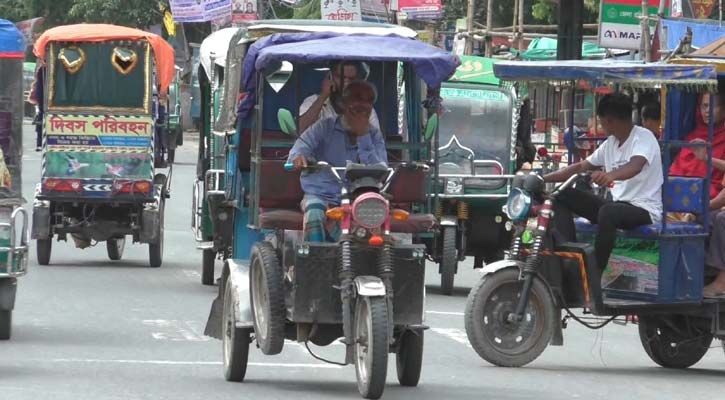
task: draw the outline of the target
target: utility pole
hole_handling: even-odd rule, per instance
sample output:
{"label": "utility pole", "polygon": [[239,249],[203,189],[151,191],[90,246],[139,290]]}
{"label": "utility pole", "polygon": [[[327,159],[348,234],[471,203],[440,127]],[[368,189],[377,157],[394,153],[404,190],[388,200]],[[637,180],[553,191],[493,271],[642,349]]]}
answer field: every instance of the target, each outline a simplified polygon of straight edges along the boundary
{"label": "utility pole", "polygon": [[518,50],[523,52],[524,48],[524,36],[523,38],[524,30],[524,0],[518,0],[518,17],[519,27],[518,46]]}
{"label": "utility pole", "polygon": [[583,0],[560,0],[558,12],[558,24],[557,37],[558,41],[557,52],[557,60],[576,60],[581,59],[581,51],[583,35]]}
{"label": "utility pole", "polygon": [[473,52],[474,43],[473,34],[473,28],[474,24],[473,24],[475,5],[475,0],[468,0],[468,5],[466,21],[467,27],[468,36],[466,39],[465,55],[471,55]]}
{"label": "utility pole", "polygon": [[492,36],[487,33],[492,32],[492,14],[493,0],[487,0],[486,15],[486,27],[485,50],[485,57],[492,57]]}

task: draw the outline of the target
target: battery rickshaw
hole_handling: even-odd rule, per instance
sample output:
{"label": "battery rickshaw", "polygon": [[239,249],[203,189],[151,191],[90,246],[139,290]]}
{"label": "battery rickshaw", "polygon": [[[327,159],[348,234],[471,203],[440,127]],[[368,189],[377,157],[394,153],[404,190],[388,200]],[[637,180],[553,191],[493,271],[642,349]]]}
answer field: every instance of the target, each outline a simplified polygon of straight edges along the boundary
{"label": "battery rickshaw", "polygon": [[121,260],[127,236],[131,236],[133,241],[148,244],[149,265],[160,268],[163,259],[164,208],[170,193],[171,169],[168,165],[163,149],[164,113],[159,111],[174,77],[174,53],[170,45],[157,35],[135,29],[111,25],[82,24],[56,27],[45,32],[35,43],[34,52],[44,70],[44,110],[41,182],[36,189],[33,208],[32,236],[36,241],[38,264],[49,265],[53,238],[66,241],[70,235],[77,248],[86,248],[99,242],[105,242],[110,260]]}
{"label": "battery rickshaw", "polygon": [[[206,333],[223,340],[225,374],[228,380],[241,381],[245,378],[249,348],[253,340],[266,356],[281,353],[286,339],[301,342],[316,357],[308,345],[327,346],[340,339],[345,347],[345,357],[339,364],[355,364],[359,391],[364,398],[380,398],[385,385],[389,353],[396,353],[398,380],[404,386],[417,386],[423,363],[425,245],[412,243],[414,235],[432,231],[436,217],[426,213],[428,165],[421,162],[431,157],[430,141],[437,127],[437,114],[423,121],[422,95],[423,83],[433,88],[454,73],[458,59],[430,45],[400,36],[344,35],[330,32],[273,34],[252,44],[244,60],[243,88],[246,95],[240,106],[239,128],[233,139],[237,154],[227,154],[226,183],[236,182],[233,192],[236,202],[232,258],[225,261],[218,298],[213,303]],[[303,240],[300,173],[286,170],[288,150],[297,139],[296,116],[302,99],[318,90],[332,60],[363,62],[370,71],[366,79],[380,91],[375,104],[387,145],[389,165],[364,165],[330,166],[320,160],[309,173],[327,171],[338,178],[344,191],[341,206],[328,209],[328,218],[339,220],[342,234],[337,241],[315,242]],[[400,136],[396,85],[384,82],[396,82],[399,63],[403,63],[408,129]]]}
{"label": "battery rickshaw", "polygon": [[228,28],[215,32],[204,40],[199,49],[199,68],[197,72],[200,97],[200,137],[197,164],[197,178],[194,183],[192,203],[192,228],[198,247],[202,252],[201,281],[207,286],[215,283],[215,262],[217,258],[226,259],[231,257],[233,240],[233,216],[235,212],[234,200],[229,191],[233,183],[225,180],[227,167],[227,146],[235,146],[230,140],[236,131],[236,107],[240,99],[246,95],[241,90],[242,60],[252,43],[276,33],[289,32],[335,32],[343,34],[393,34],[411,38],[417,36],[414,30],[396,25],[369,23],[341,23],[325,21],[295,20],[262,20],[251,22],[240,29]]}
{"label": "battery rickshaw", "polygon": [[24,200],[22,194],[21,174],[23,146],[23,62],[25,55],[25,43],[22,35],[12,22],[0,18],[0,340],[10,339],[11,335],[12,318],[17,288],[17,279],[27,273],[27,230],[28,218],[23,206]]}
{"label": "battery rickshaw", "polygon": [[[666,171],[662,191],[663,222],[618,232],[616,245],[605,270],[601,271],[597,265],[592,240],[597,227],[582,219],[576,219],[577,240],[573,242],[557,240],[552,212],[559,193],[572,186],[588,188],[587,176],[575,175],[557,187],[547,188],[536,174],[517,177],[505,206],[513,238],[505,259],[484,267],[483,276],[470,292],[465,311],[466,332],[473,347],[484,360],[499,366],[519,367],[534,360],[550,345],[563,345],[563,328],[570,319],[593,329],[600,328],[618,318],[625,322],[629,316],[637,316],[640,339],[647,354],[656,363],[667,368],[687,368],[703,358],[714,337],[725,338],[725,300],[704,298],[705,269],[704,256],[709,223],[709,178],[671,176]],[[530,84],[574,86],[583,79],[597,88],[608,86],[632,92],[654,87],[661,90],[661,101],[666,104],[665,131],[661,141],[663,170],[669,171],[670,151],[698,145],[682,140],[689,131],[698,91],[714,91],[718,86],[713,66],[564,61],[554,62],[504,62],[494,65],[494,71],[499,78],[512,81],[525,81]],[[670,222],[666,215],[676,212],[694,214],[696,218],[687,222]],[[708,171],[711,166],[712,149],[708,146]],[[713,126],[711,118],[709,140],[712,144]],[[585,314],[573,313],[571,309],[583,309]]]}
{"label": "battery rickshaw", "polygon": [[501,208],[506,200],[516,164],[516,146],[518,115],[518,99],[512,87],[502,87],[493,73],[494,59],[471,56],[461,56],[461,63],[453,77],[443,84],[440,91],[442,101],[439,134],[436,139],[439,147],[435,157],[437,182],[436,209],[439,226],[434,240],[429,243],[431,258],[438,263],[441,277],[441,293],[451,295],[459,261],[463,261],[466,256],[474,256],[474,268],[482,268],[484,264],[500,259],[508,245],[508,234],[504,227],[507,219]]}

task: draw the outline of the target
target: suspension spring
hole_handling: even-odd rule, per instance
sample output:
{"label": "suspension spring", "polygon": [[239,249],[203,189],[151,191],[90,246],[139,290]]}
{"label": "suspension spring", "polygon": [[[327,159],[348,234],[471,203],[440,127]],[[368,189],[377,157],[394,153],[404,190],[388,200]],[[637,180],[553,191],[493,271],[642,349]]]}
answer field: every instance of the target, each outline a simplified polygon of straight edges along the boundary
{"label": "suspension spring", "polygon": [[520,235],[516,235],[512,242],[510,249],[509,255],[509,259],[516,260],[518,260],[520,256],[520,249],[522,240]]}
{"label": "suspension spring", "polygon": [[436,217],[439,221],[442,216],[443,214],[443,206],[442,201],[439,201],[436,208]]}
{"label": "suspension spring", "polygon": [[457,204],[457,216],[459,220],[468,220],[469,218],[469,208],[468,203],[463,201],[459,201]]}
{"label": "suspension spring", "polygon": [[338,273],[340,280],[343,285],[351,283],[346,281],[351,281],[354,275],[352,263],[352,256],[351,241],[343,241],[341,244],[339,269]]}
{"label": "suspension spring", "polygon": [[541,255],[540,256],[543,240],[543,235],[536,235],[533,243],[531,252],[529,256],[526,261],[524,268],[525,271],[531,273],[535,272],[539,263]]}

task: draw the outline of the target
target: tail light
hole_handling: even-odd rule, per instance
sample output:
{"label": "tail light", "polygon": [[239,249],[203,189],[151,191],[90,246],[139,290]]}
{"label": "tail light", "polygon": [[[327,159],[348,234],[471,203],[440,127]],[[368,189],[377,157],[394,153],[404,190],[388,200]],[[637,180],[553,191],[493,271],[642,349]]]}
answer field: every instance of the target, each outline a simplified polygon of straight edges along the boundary
{"label": "tail light", "polygon": [[136,194],[134,193],[146,194],[150,193],[152,185],[151,181],[120,181],[118,180],[113,182],[112,190],[113,194]]}
{"label": "tail light", "polygon": [[83,189],[83,187],[80,180],[68,179],[45,179],[43,182],[44,191],[65,192],[81,192]]}

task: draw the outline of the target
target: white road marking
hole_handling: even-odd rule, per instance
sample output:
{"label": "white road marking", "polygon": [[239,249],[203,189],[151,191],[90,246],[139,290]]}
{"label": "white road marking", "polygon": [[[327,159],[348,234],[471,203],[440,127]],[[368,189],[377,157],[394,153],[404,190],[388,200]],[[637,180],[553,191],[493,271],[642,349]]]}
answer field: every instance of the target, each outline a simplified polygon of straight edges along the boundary
{"label": "white road marking", "polygon": [[153,338],[158,340],[179,341],[190,341],[197,342],[208,341],[211,339],[200,333],[201,332],[199,323],[195,321],[190,321],[168,320],[158,319],[160,320],[143,320],[143,325],[152,326],[162,331],[151,332]]}
{"label": "white road marking", "polygon": [[463,312],[455,312],[435,311],[431,311],[430,310],[426,311],[427,314],[442,315],[461,316],[465,315],[464,314]]}
{"label": "white road marking", "polygon": [[200,272],[192,270],[182,270],[183,274],[190,278],[200,278],[201,276]]}
{"label": "white road marking", "polygon": [[[71,358],[67,359],[52,359],[51,362],[58,363],[87,363],[110,364],[140,364],[163,365],[222,365],[222,362],[214,361],[186,361],[164,360],[145,360],[123,359],[76,359]],[[248,366],[269,367],[294,368],[336,369],[339,369],[344,367],[330,364],[302,363],[265,363],[249,362]]]}
{"label": "white road marking", "polygon": [[432,331],[436,333],[444,336],[468,347],[471,347],[465,332],[459,329],[445,328],[431,328]]}

